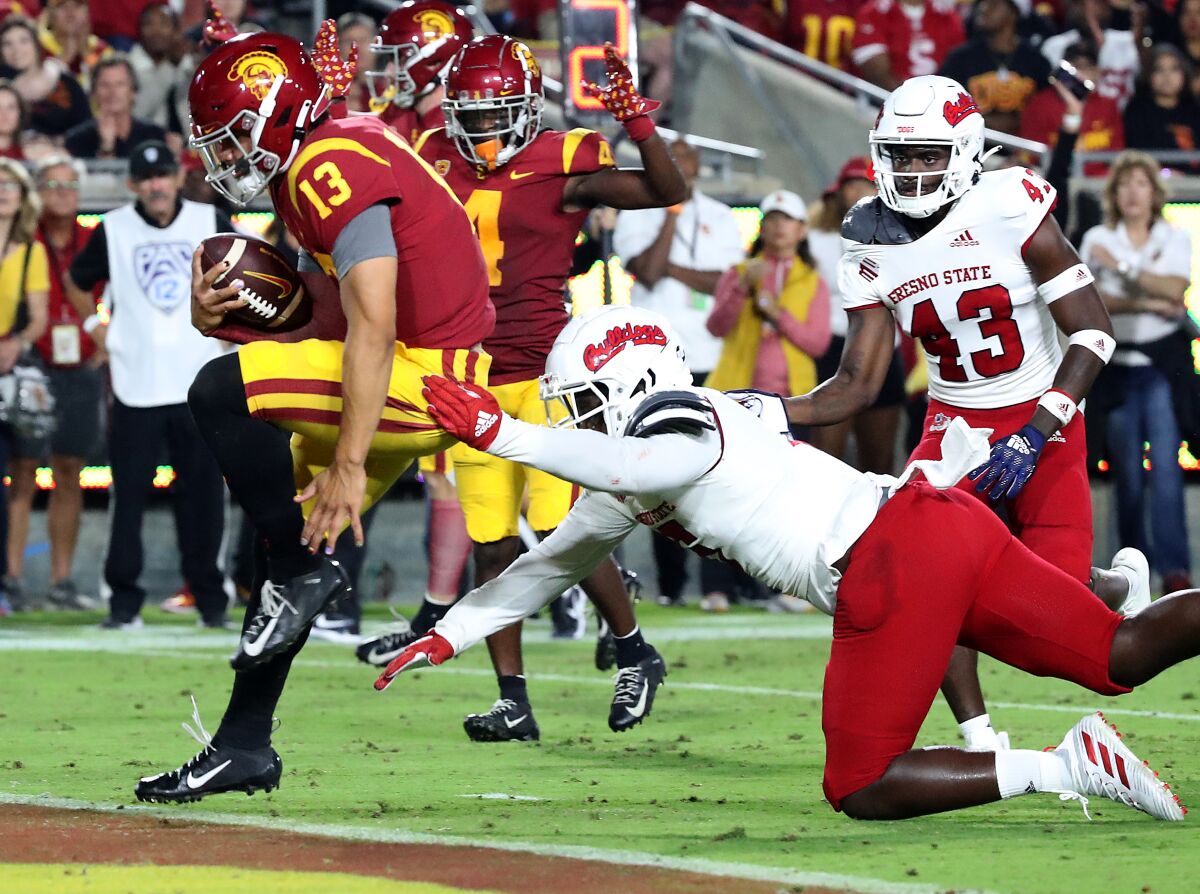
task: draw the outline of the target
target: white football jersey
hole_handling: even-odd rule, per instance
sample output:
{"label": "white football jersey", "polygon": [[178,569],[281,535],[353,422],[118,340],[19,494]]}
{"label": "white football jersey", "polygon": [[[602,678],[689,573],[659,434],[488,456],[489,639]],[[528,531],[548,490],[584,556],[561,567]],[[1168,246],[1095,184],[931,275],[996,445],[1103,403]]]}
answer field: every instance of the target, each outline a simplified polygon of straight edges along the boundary
{"label": "white football jersey", "polygon": [[979,182],[962,196],[938,225],[917,240],[893,244],[866,244],[871,227],[862,225],[879,209],[897,228],[896,216],[877,199],[864,200],[849,213],[844,231],[846,249],[839,266],[839,283],[847,311],[881,305],[890,309],[904,332],[921,341],[927,355],[930,397],[954,406],[977,409],[998,408],[1038,398],[1050,388],[1062,357],[1054,322],[1023,259],[1024,247],[1056,203],[1056,190],[1038,174],[1022,167],[981,174]]}

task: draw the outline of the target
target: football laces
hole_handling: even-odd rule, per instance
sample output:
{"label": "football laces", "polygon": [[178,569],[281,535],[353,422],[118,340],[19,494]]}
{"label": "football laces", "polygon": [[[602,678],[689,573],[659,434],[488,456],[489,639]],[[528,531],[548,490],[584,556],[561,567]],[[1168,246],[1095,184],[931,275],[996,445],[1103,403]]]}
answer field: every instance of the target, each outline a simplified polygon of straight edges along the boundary
{"label": "football laces", "polygon": [[256,292],[248,287],[244,287],[239,291],[238,296],[247,303],[247,307],[260,316],[267,320],[273,319],[276,315],[278,311],[276,307],[261,296]]}

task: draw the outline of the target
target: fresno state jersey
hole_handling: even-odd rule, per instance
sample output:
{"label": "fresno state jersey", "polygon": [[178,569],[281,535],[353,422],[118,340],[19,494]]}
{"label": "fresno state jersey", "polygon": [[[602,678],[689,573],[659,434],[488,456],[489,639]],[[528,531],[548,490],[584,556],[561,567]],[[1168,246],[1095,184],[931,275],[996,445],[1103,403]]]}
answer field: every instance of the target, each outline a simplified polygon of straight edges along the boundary
{"label": "fresno state jersey", "polygon": [[845,251],[839,263],[838,278],[847,312],[882,305],[890,310],[905,333],[921,341],[927,356],[930,397],[954,406],[981,409],[1003,407],[1039,397],[1050,388],[1062,357],[1055,324],[1022,257],[1025,246],[1055,205],[1056,191],[1041,176],[1022,167],[981,174],[979,182],[962,196],[938,225],[914,241],[902,219],[876,199],[864,199],[849,212],[843,225]]}
{"label": "fresno state jersey", "polygon": [[[346,223],[373,204],[385,204],[389,208],[398,261],[396,292],[396,340],[416,348],[468,348],[478,344],[492,331],[495,313],[487,294],[487,271],[465,211],[447,186],[407,143],[373,115],[341,119],[327,119],[309,133],[285,175],[271,182],[273,204],[289,230],[332,280],[338,280],[332,257],[334,244]],[[340,333],[320,332],[320,338],[343,338],[346,320],[341,316]]]}
{"label": "fresno state jersey", "polygon": [[427,131],[445,126],[445,116],[441,104],[435,104],[424,113],[419,115],[414,108],[402,108],[390,102],[379,115],[382,121],[402,136],[411,144],[415,144],[421,135]]}
{"label": "fresno state jersey", "polygon": [[569,318],[564,306],[563,293],[573,259],[576,238],[588,213],[588,209],[564,210],[562,204],[566,177],[593,173],[614,165],[611,148],[601,134],[583,128],[565,132],[545,130],[506,165],[487,173],[464,159],[443,129],[423,134],[416,144],[417,152],[445,179],[464,206],[475,228],[487,263],[491,297],[496,309],[496,327],[483,345],[493,359],[489,377],[490,384],[499,385],[536,378],[545,371],[545,362],[553,342]]}

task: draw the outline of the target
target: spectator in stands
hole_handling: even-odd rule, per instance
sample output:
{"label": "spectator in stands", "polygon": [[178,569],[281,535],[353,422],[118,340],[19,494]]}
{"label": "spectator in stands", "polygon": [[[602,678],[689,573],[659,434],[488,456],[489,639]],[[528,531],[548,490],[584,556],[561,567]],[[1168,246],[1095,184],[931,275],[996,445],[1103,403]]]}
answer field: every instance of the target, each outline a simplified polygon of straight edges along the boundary
{"label": "spectator in stands", "polygon": [[856,14],[863,0],[788,0],[782,41],[792,48],[816,60],[841,70],[850,68]]}
{"label": "spectator in stands", "polygon": [[[1181,435],[1172,400],[1173,379],[1182,375],[1189,384],[1193,378],[1190,338],[1184,328],[1184,294],[1190,283],[1192,244],[1187,230],[1168,224],[1162,215],[1167,193],[1156,162],[1145,153],[1129,150],[1116,159],[1104,189],[1105,223],[1085,234],[1080,254],[1097,275],[1097,283],[1110,312],[1118,347],[1110,364],[1110,397],[1115,403],[1108,416],[1107,434],[1115,485],[1119,541],[1143,550],[1162,577],[1165,592],[1191,587],[1183,476],[1177,459]],[[1150,470],[1143,468],[1143,445],[1149,441]],[[1149,488],[1150,538],[1146,537],[1147,484]]]}
{"label": "spectator in stands", "polygon": [[[1178,0],[1174,8],[1172,26],[1167,32],[1168,41],[1179,47],[1190,62],[1194,79],[1192,85],[1193,92],[1200,96],[1200,84],[1195,79],[1200,73],[1200,0]],[[1161,39],[1156,31],[1155,39]]]}
{"label": "spectator in stands", "polygon": [[[731,209],[693,187],[700,171],[700,152],[681,138],[671,145],[673,156],[689,188],[689,199],[671,208],[625,211],[619,214],[613,238],[615,253],[622,258],[627,270],[637,278],[631,294],[632,303],[650,308],[668,317],[687,353],[696,383],[701,385],[716,363],[722,343],[708,332],[707,323],[717,283],[726,270],[744,258],[743,240]],[[681,604],[686,575],[686,550],[658,534],[653,540],[659,575],[660,600],[668,604]],[[716,562],[706,561],[701,564],[702,586],[706,593],[727,590],[726,584],[712,582],[722,575]]]}
{"label": "spectator in stands", "polygon": [[106,0],[94,4],[91,13],[91,22],[93,33],[104,40],[115,49],[122,52],[128,52],[135,42],[141,12],[148,5],[159,0]]}
{"label": "spectator in stands", "polygon": [[1023,111],[1036,92],[1047,85],[1050,69],[1047,60],[1028,40],[1019,36],[1017,30],[1020,20],[1030,13],[1030,0],[976,0],[973,17],[974,37],[949,53],[938,73],[962,83],[974,99],[988,127],[1010,134],[1018,132]]}
{"label": "spectator in stands", "polygon": [[19,586],[28,538],[29,517],[36,488],[35,475],[39,463],[49,458],[55,484],[50,494],[46,517],[50,544],[51,584],[45,599],[53,608],[82,609],[95,607],[95,600],[81,593],[71,577],[82,509],[80,476],[85,460],[99,443],[103,382],[92,342],[82,333],[80,316],[66,298],[61,277],[91,233],[77,221],[83,165],[62,153],[39,162],[36,179],[43,209],[36,236],[50,260],[48,329],[36,346],[47,371],[55,401],[55,428],[49,439],[17,438],[13,450],[9,515],[8,560],[9,578]]}
{"label": "spectator in stands", "polygon": [[[1125,109],[1124,127],[1129,147],[1147,150],[1172,150],[1195,151],[1200,134],[1200,109],[1191,88],[1193,74],[1191,65],[1181,50],[1171,44],[1159,43],[1150,51],[1147,68],[1139,79],[1137,90]],[[1171,163],[1171,167],[1188,168],[1187,163]]]}
{"label": "spectator in stands", "polygon": [[965,35],[961,19],[953,0],[868,0],[857,11],[852,60],[863,78],[886,90],[892,90],[911,77],[936,73],[951,50],[964,42]]}
{"label": "spectator in stands", "polygon": [[12,83],[5,80],[0,80],[0,157],[20,160],[24,160],[23,135],[28,123],[28,109],[24,99]]}
{"label": "spectator in stands", "polygon": [[133,110],[134,117],[150,122],[166,130],[183,133],[188,123],[187,91],[195,63],[188,53],[178,15],[167,3],[155,2],[142,9],[138,27],[138,41],[129,52],[128,58],[136,77],[139,88]]}
{"label": "spectator in stands", "polygon": [[1082,40],[1091,40],[1098,48],[1098,62],[1100,77],[1097,82],[1100,95],[1115,100],[1122,109],[1133,92],[1135,79],[1140,69],[1139,43],[1142,35],[1131,29],[1119,29],[1113,26],[1113,10],[1109,0],[1068,0],[1067,16],[1071,29],[1046,40],[1041,44],[1041,49],[1053,68],[1062,60],[1068,47]]}
{"label": "spectator in stands", "polygon": [[[113,397],[109,423],[109,449],[113,478],[113,501],[104,577],[112,593],[105,630],[128,630],[142,627],[140,613],[146,594],[139,584],[143,563],[141,529],[147,500],[159,459],[165,452],[178,477],[173,484],[180,505],[175,513],[182,574],[193,593],[204,626],[224,627],[226,598],[217,559],[223,532],[224,490],[219,468],[199,434],[186,404],[187,392],[198,369],[221,352],[221,342],[201,336],[190,324],[191,259],[194,248],[207,236],[233,229],[231,221],[216,209],[179,199],[182,178],[177,160],[165,143],[151,141],[135,146],[130,156],[129,185],[137,201],[108,212],[71,265],[64,281],[67,294],[83,321],[82,326],[100,350],[108,349]],[[107,324],[95,314],[91,289],[107,278],[111,317]]]}
{"label": "spectator in stands", "polygon": [[28,19],[10,18],[0,24],[0,78],[10,79],[30,106],[30,127],[37,132],[51,136],[59,136],[75,125],[90,118],[86,93],[58,60],[42,57],[35,26]]}
{"label": "spectator in stands", "polygon": [[[9,373],[20,359],[46,331],[49,270],[46,252],[36,238],[37,223],[41,208],[38,195],[28,174],[19,162],[9,159],[0,159],[0,299],[0,376]],[[26,607],[18,586],[8,589],[7,550],[0,557],[0,572],[5,580],[5,587],[0,589],[0,614],[11,604],[18,609]],[[15,433],[11,425],[0,425],[0,478],[4,475],[11,454]],[[0,487],[0,525],[5,543],[8,535],[8,511],[6,505],[6,488]]]}
{"label": "spectator in stands", "polygon": [[131,64],[124,56],[101,61],[95,70],[92,97],[96,117],[73,128],[65,134],[64,147],[75,157],[104,159],[127,158],[133,147],[148,140],[164,140],[165,130],[156,124],[134,117],[133,111],[138,89],[137,79]]}
{"label": "spectator in stands", "polygon": [[[815,213],[808,237],[808,244],[818,269],[830,292],[830,321],[832,337],[829,349],[817,359],[817,381],[824,381],[832,377],[838,368],[848,329],[848,316],[842,305],[838,267],[842,252],[841,225],[846,212],[862,199],[876,194],[869,158],[853,157],[844,164],[835,181],[826,188],[820,207]],[[810,432],[811,444],[834,456],[845,460],[848,437],[853,431],[857,457],[850,462],[863,471],[891,474],[895,471],[897,438],[902,410],[905,404],[904,372],[899,350],[893,357],[884,383],[874,404],[851,419],[835,425],[815,427]]]}
{"label": "spectator in stands", "polygon": [[39,40],[43,51],[47,56],[59,59],[85,90],[90,89],[92,71],[99,60],[112,56],[113,50],[106,42],[92,33],[88,3],[84,0],[50,0],[40,21],[39,28]]}

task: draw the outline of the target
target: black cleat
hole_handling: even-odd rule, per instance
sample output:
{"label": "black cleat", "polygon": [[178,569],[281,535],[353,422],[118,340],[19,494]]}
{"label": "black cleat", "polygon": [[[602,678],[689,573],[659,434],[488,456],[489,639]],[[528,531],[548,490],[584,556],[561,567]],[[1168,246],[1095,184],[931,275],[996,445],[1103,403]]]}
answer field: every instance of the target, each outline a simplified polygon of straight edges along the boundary
{"label": "black cleat", "polygon": [[615,638],[606,621],[601,617],[599,621],[599,629],[596,642],[594,659],[595,667],[600,671],[607,671],[613,668],[617,663],[617,654]]}
{"label": "black cleat", "polygon": [[260,607],[243,631],[238,648],[229,662],[235,671],[241,671],[262,663],[291,646],[324,608],[343,594],[351,586],[339,562],[324,558],[317,569],[280,583],[268,581],[262,586]]}
{"label": "black cleat", "polygon": [[638,724],[650,715],[657,688],[662,685],[667,674],[665,663],[658,651],[653,651],[651,655],[637,664],[622,669],[617,673],[614,697],[610,707],[609,726],[615,732],[623,732]]}
{"label": "black cleat", "polygon": [[243,750],[209,745],[178,769],[141,779],[134,790],[138,801],[179,803],[197,801],[209,795],[240,791],[250,795],[257,791],[269,792],[281,785],[282,761],[271,746],[255,750]]}
{"label": "black cleat", "polygon": [[360,644],[355,651],[357,658],[367,664],[379,667],[385,667],[406,648],[422,636],[409,629],[385,634]]}
{"label": "black cleat", "polygon": [[522,741],[537,741],[540,737],[540,732],[529,703],[503,699],[497,700],[488,712],[481,714],[470,714],[464,720],[464,729],[471,740],[479,742]]}
{"label": "black cleat", "polygon": [[552,621],[552,639],[582,639],[586,632],[587,620],[587,596],[579,586],[574,585],[550,603],[549,607]]}

